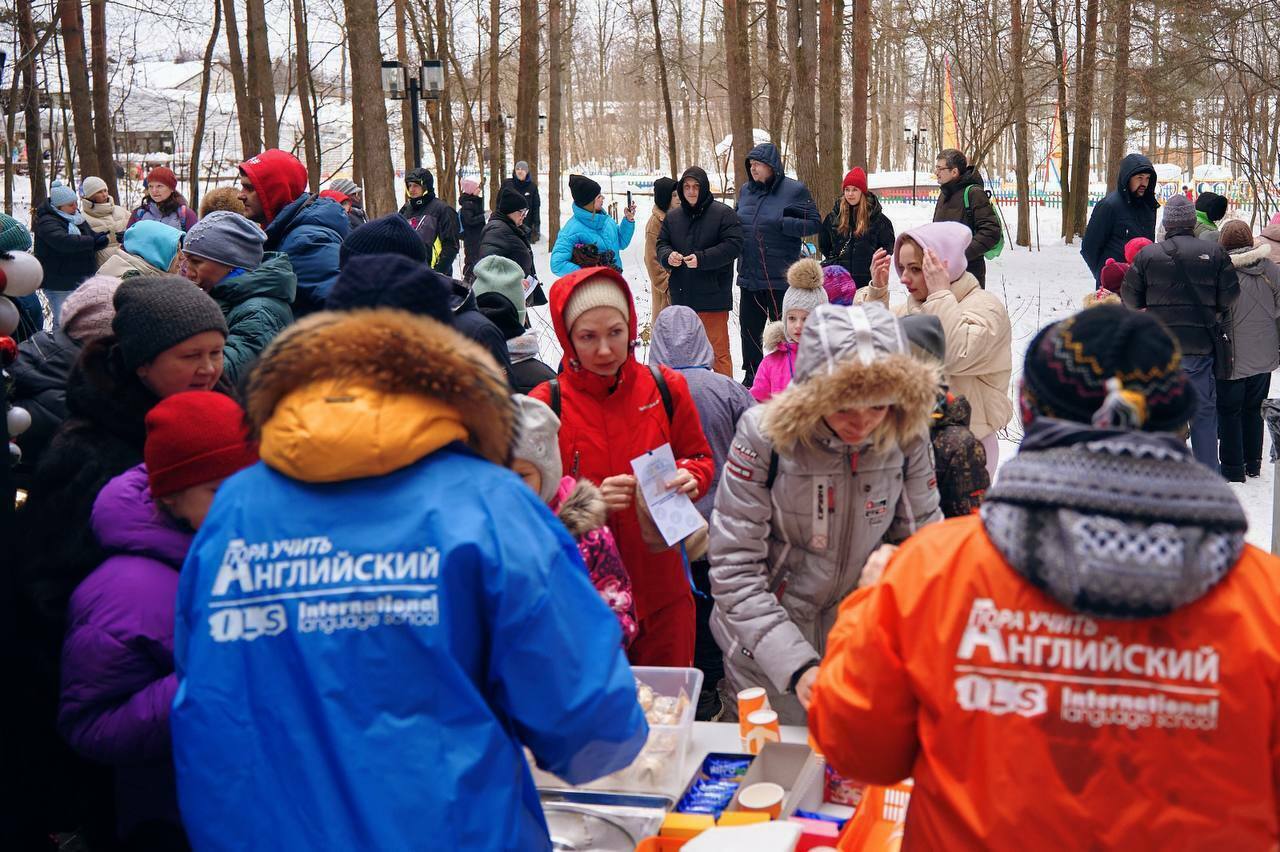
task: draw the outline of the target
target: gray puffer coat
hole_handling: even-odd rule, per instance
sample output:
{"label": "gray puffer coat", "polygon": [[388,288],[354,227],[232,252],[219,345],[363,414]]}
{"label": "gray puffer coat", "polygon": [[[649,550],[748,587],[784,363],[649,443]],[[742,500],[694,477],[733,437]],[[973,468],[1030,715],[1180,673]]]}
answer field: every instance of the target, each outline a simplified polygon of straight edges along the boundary
{"label": "gray puffer coat", "polygon": [[[896,319],[880,305],[844,307],[824,304],[806,321],[791,386],[765,404],[746,412],[740,420],[717,494],[710,532],[711,581],[715,604],[710,627],[724,654],[728,694],[752,686],[763,686],[783,724],[804,724],[806,714],[790,689],[795,674],[821,658],[841,601],[856,588],[866,559],[883,543],[899,543],[921,525],[941,519],[928,426],[938,384],[937,369],[913,359]],[[847,445],[826,425],[825,416],[850,407],[892,404],[883,424],[860,446]],[[771,459],[776,459],[776,473],[769,487]]]}

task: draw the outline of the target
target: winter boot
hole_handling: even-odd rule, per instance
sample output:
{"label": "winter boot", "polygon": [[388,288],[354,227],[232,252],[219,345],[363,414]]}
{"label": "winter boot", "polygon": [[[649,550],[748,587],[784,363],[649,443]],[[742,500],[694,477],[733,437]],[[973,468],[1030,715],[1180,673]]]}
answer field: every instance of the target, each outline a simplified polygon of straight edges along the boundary
{"label": "winter boot", "polygon": [[1246,472],[1248,477],[1256,478],[1260,476],[1262,460],[1252,460],[1246,463]]}
{"label": "winter boot", "polygon": [[1243,465],[1220,465],[1221,474],[1228,482],[1246,482],[1245,468]]}

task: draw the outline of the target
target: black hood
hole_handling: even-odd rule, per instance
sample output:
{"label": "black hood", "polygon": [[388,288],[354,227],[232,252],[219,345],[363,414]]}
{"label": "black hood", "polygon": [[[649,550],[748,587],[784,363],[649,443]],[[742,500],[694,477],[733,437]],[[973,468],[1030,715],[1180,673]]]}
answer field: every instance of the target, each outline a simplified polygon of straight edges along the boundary
{"label": "black hood", "polygon": [[963,192],[967,187],[974,186],[985,189],[983,181],[975,166],[969,164],[960,174],[957,179],[941,186],[941,192],[948,200],[959,192]]}
{"label": "black hood", "polygon": [[517,309],[507,297],[499,293],[491,291],[474,296],[478,310],[498,328],[506,340],[511,340],[524,334],[527,330],[520,322]]}
{"label": "black hood", "polygon": [[[711,193],[710,182],[707,174],[702,168],[694,166],[689,168],[682,174],[679,185],[680,191],[680,203],[685,212],[692,216],[700,214],[706,210],[714,200]],[[684,181],[690,178],[694,179],[698,182],[700,189],[697,205],[690,205],[684,197],[683,188]]]}
{"label": "black hood", "polygon": [[760,184],[752,179],[751,182],[767,188],[776,187],[784,175],[780,153],[776,145],[772,143],[763,143],[752,148],[746,158],[746,165],[749,176],[750,170],[750,161],[755,160],[768,166],[774,171],[774,177],[768,185]]}
{"label": "black hood", "polygon": [[1121,161],[1117,181],[1117,190],[1126,203],[1135,203],[1135,199],[1130,195],[1128,187],[1129,181],[1136,175],[1145,173],[1150,175],[1151,181],[1147,191],[1144,196],[1136,201],[1153,209],[1158,207],[1155,190],[1156,186],[1156,173],[1150,160],[1144,155],[1133,153],[1125,156]]}

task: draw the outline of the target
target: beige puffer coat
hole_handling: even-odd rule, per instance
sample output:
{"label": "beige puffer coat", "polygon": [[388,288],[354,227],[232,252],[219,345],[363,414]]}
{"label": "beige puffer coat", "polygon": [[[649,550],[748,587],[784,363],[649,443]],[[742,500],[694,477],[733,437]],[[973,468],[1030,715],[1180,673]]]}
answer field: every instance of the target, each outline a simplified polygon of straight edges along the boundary
{"label": "beige puffer coat", "polygon": [[[967,272],[947,290],[934,293],[922,302],[909,296],[907,301],[892,308],[895,315],[933,314],[941,320],[946,340],[946,356],[943,370],[952,392],[967,398],[973,411],[970,429],[979,441],[1009,424],[1014,413],[1009,391],[1012,369],[1012,335],[1010,318],[1004,304],[991,292],[980,288],[975,278]],[[878,302],[889,306],[888,289],[872,285],[859,290],[855,298],[857,303]]]}
{"label": "beige puffer coat", "polygon": [[95,205],[87,199],[81,199],[80,206],[85,219],[94,233],[106,233],[110,239],[107,247],[98,251],[95,258],[99,267],[120,250],[119,235],[123,234],[128,225],[130,212],[112,201]]}
{"label": "beige puffer coat", "polygon": [[[882,306],[852,307],[821,305],[810,315],[803,333],[792,384],[765,404],[748,410],[741,418],[725,464],[710,525],[710,577],[715,604],[710,627],[725,656],[726,681],[730,695],[750,686],[762,686],[784,724],[804,724],[805,712],[789,688],[798,670],[821,658],[841,601],[857,587],[865,561],[883,543],[899,543],[919,526],[941,519],[928,426],[938,384],[937,370],[912,358],[895,318]],[[850,407],[891,403],[885,422],[862,447],[845,445],[826,424],[824,416]],[[769,468],[776,457],[776,474],[770,488]]]}

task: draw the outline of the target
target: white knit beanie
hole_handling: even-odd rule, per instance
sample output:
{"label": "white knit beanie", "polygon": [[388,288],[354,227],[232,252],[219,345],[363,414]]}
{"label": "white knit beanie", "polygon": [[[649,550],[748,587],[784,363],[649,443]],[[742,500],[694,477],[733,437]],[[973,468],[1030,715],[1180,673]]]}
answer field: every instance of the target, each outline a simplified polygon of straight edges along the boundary
{"label": "white knit beanie", "polygon": [[571,332],[574,324],[586,311],[599,307],[611,307],[619,311],[626,320],[630,321],[630,306],[628,296],[619,283],[612,278],[600,275],[589,278],[577,285],[567,301],[564,311],[564,325],[566,330]]}
{"label": "white knit beanie", "polygon": [[513,459],[526,460],[539,471],[541,478],[539,495],[543,502],[549,504],[556,494],[563,474],[563,468],[558,441],[559,419],[549,406],[534,398],[521,394],[511,396],[517,406],[517,435],[512,454]]}
{"label": "white knit beanie", "polygon": [[792,263],[787,272],[788,288],[784,296],[782,309],[784,321],[788,311],[799,310],[811,312],[820,305],[830,303],[823,284],[824,277],[821,265],[813,258],[805,258]]}
{"label": "white knit beanie", "polygon": [[108,188],[106,183],[102,178],[94,176],[85,177],[81,184],[80,193],[81,197],[88,198],[99,192]]}

